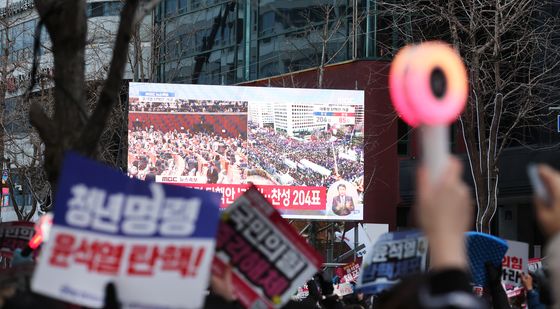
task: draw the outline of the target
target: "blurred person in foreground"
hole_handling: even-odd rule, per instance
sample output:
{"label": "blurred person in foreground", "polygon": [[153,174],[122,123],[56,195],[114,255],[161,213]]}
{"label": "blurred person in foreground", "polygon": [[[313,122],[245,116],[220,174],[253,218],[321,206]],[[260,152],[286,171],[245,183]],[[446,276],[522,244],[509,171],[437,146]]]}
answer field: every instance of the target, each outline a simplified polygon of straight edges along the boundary
{"label": "blurred person in foreground", "polygon": [[560,216],[560,172],[557,171],[546,165],[539,165],[538,170],[539,176],[545,187],[547,194],[546,198],[535,196],[534,201],[537,220],[542,231],[548,238],[547,252],[548,270],[551,274],[550,291],[550,302],[553,304],[551,308],[560,308]]}
{"label": "blurred person in foreground", "polygon": [[376,308],[487,308],[486,304],[480,299],[473,295],[468,272],[468,261],[464,234],[471,227],[473,215],[473,205],[470,191],[462,179],[462,164],[453,156],[448,162],[445,173],[435,183],[429,179],[428,170],[423,166],[419,166],[417,178],[416,220],[428,239],[430,248],[430,271],[426,274],[420,274],[406,279],[391,290],[379,297]]}

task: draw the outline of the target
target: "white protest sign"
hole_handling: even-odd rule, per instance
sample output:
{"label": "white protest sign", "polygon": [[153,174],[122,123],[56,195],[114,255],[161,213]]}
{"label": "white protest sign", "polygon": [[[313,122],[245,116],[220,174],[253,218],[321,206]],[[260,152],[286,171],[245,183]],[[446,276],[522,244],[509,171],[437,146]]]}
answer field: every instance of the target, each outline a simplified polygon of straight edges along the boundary
{"label": "white protest sign", "polygon": [[533,273],[537,271],[538,269],[542,268],[542,263],[541,258],[531,258],[533,259],[529,259],[528,267],[528,271],[531,273]]}
{"label": "white protest sign", "polygon": [[335,284],[333,285],[334,289],[334,292],[333,293],[337,295],[342,297],[343,296],[348,295],[353,293],[353,287],[351,283],[341,283],[339,284]]}
{"label": "white protest sign", "polygon": [[104,306],[105,286],[111,282],[115,284],[119,300],[125,308],[199,308],[203,306],[205,291],[208,285],[218,223],[220,195],[210,192],[145,182],[130,178],[110,168],[80,156],[71,154],[66,157],[60,179],[53,224],[49,237],[42,250],[31,285],[34,292],[84,306],[98,308]]}
{"label": "white protest sign", "polygon": [[521,272],[528,273],[528,255],[529,247],[527,243],[520,242],[508,240],[507,241],[509,248],[504,257],[502,261],[502,283],[507,290],[505,291],[512,290],[516,287],[522,286],[521,277]]}
{"label": "white protest sign", "polygon": [[384,234],[389,232],[389,225],[387,224],[377,224],[367,223],[362,225],[369,238],[371,244],[375,244],[379,237]]}

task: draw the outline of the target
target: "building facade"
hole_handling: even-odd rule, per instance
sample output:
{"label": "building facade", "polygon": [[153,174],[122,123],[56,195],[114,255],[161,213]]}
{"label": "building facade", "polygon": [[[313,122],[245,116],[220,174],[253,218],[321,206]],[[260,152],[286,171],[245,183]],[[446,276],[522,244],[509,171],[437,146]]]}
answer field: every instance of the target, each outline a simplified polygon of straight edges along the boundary
{"label": "building facade", "polygon": [[253,104],[249,105],[248,109],[249,117],[249,121],[261,128],[265,126],[274,126],[274,104],[271,102],[260,102],[257,104]]}

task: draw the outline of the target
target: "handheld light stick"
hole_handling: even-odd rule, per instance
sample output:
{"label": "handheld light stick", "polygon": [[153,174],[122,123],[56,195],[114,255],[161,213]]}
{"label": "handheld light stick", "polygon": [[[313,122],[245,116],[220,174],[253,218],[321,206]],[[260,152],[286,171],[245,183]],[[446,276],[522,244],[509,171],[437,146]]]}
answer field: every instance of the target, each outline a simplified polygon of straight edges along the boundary
{"label": "handheld light stick", "polygon": [[448,125],[457,118],[464,108],[468,94],[468,84],[466,70],[459,55],[450,47],[446,44],[441,42],[428,42],[417,45],[408,46],[399,51],[392,63],[389,80],[390,92],[394,108],[402,119],[413,127],[420,127],[423,159],[427,167],[432,181],[436,181],[444,171],[449,156],[448,139]]}

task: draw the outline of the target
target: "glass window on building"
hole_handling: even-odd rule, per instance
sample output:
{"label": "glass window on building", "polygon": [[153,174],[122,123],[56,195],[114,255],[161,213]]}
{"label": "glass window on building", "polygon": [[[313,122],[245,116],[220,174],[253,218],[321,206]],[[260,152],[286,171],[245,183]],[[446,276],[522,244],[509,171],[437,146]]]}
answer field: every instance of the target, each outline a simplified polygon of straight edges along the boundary
{"label": "glass window on building", "polygon": [[96,17],[103,16],[104,14],[104,2],[96,2],[92,3],[89,3],[88,6],[88,12],[87,16],[90,17]]}
{"label": "glass window on building", "polygon": [[33,53],[33,47],[34,43],[35,31],[37,20],[36,19],[21,23],[10,28],[8,32],[8,37],[4,44],[8,44],[9,55],[9,59],[11,62],[15,62],[27,60],[32,57]]}
{"label": "glass window on building", "polygon": [[123,7],[123,3],[120,1],[106,1],[102,2],[95,2],[87,4],[86,14],[88,18],[106,16],[116,16],[120,15],[120,13]]}
{"label": "glass window on building", "polygon": [[107,16],[116,16],[120,15],[120,13],[123,7],[123,3],[120,1],[117,1],[113,2],[106,2],[105,6],[105,10],[104,15]]}
{"label": "glass window on building", "polygon": [[166,0],[165,3],[165,17],[170,16],[176,13],[177,9],[177,0]]}
{"label": "glass window on building", "polygon": [[376,57],[383,58],[387,58],[391,56],[393,52],[393,19],[392,15],[384,14],[380,14],[377,18],[376,40],[375,45]]}
{"label": "glass window on building", "polygon": [[261,15],[259,21],[259,35],[263,36],[264,35],[269,35],[273,33],[274,33],[275,19],[276,14],[275,11],[268,11]]}
{"label": "glass window on building", "polygon": [[[313,2],[305,1],[287,1],[274,0],[270,1],[260,1],[259,5],[258,28],[258,60],[258,70],[256,78],[262,78],[321,65],[321,52],[324,44],[326,48],[325,64],[333,63],[339,61],[347,60],[349,48],[348,31],[348,11],[346,1],[317,1]],[[328,35],[323,35],[326,26]]]}
{"label": "glass window on building", "polygon": [[178,12],[181,13],[186,12],[187,10],[187,0],[178,0]]}
{"label": "glass window on building", "polygon": [[410,132],[411,128],[400,118],[398,118],[397,123],[397,136],[398,140],[397,147],[397,154],[401,156],[407,156],[409,153]]}

